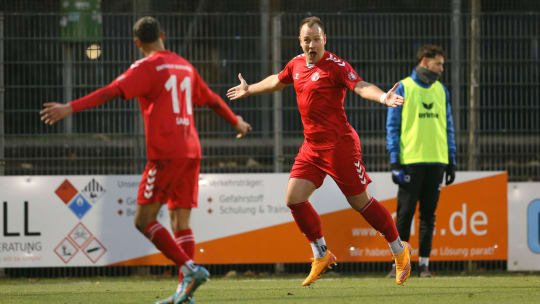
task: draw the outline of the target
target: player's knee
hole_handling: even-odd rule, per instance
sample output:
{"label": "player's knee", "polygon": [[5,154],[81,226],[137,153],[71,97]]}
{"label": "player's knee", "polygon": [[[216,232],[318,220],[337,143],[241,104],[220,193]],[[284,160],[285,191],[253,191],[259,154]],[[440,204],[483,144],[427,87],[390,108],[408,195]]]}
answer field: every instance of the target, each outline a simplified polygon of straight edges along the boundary
{"label": "player's knee", "polygon": [[134,218],[134,224],[137,230],[139,230],[143,234],[146,228],[151,222],[152,221],[148,221],[144,216],[137,216],[137,214]]}
{"label": "player's knee", "polygon": [[143,226],[139,220],[138,222],[136,218],[134,221],[134,225],[138,231],[139,230],[142,234],[144,231],[144,229],[147,227],[143,227]]}
{"label": "player's knee", "polygon": [[305,195],[301,193],[296,193],[292,192],[294,193],[287,193],[286,196],[286,204],[288,205],[292,205],[305,202],[306,201],[308,201],[309,197],[309,195]]}
{"label": "player's knee", "polygon": [[307,199],[298,198],[292,197],[291,198],[287,197],[286,200],[286,205],[289,206],[305,202]]}

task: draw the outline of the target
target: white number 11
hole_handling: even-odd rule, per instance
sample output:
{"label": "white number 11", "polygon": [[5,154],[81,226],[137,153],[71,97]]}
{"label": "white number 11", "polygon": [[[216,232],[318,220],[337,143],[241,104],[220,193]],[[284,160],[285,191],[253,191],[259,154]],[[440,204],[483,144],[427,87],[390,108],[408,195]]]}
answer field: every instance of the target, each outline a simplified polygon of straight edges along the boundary
{"label": "white number 11", "polygon": [[[180,113],[180,108],[178,96],[177,81],[176,75],[171,75],[165,84],[166,91],[172,91],[172,101],[173,111],[176,115]],[[191,88],[191,81],[190,77],[185,77],[180,84],[180,88],[182,92],[185,91],[186,95],[185,101],[186,99],[187,114],[192,116],[192,111]]]}

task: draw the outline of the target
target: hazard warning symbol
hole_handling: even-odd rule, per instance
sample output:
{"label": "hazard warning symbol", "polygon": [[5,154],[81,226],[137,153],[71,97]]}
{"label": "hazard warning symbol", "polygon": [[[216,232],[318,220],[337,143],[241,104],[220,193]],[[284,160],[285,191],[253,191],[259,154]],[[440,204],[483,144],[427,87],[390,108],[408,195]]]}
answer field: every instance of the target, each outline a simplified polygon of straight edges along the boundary
{"label": "hazard warning symbol", "polygon": [[54,250],[54,251],[61,260],[66,264],[76,255],[79,250],[76,245],[75,245],[66,237],[60,242]]}
{"label": "hazard warning symbol", "polygon": [[81,223],[80,223],[75,226],[75,228],[69,233],[69,238],[80,248],[84,247],[84,246],[93,236],[91,232]]}
{"label": "hazard warning symbol", "polygon": [[93,238],[84,249],[82,249],[86,256],[94,263],[95,263],[105,254],[106,250],[106,248],[95,238]]}
{"label": "hazard warning symbol", "polygon": [[58,245],[54,250],[55,254],[66,264],[70,262],[73,257],[81,250],[91,262],[95,264],[107,251],[101,242],[92,234],[88,228],[81,223],[78,223]]}

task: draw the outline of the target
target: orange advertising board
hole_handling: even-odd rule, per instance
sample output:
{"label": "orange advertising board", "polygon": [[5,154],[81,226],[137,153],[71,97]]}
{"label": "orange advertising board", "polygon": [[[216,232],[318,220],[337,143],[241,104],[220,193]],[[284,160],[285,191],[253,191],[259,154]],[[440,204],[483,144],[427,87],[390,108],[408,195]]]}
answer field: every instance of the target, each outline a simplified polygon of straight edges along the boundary
{"label": "orange advertising board", "polygon": [[[448,260],[506,260],[508,251],[507,204],[507,173],[502,173],[443,187],[438,205],[434,237],[432,247],[431,260],[437,261]],[[206,264],[277,263],[307,262],[312,256],[311,249],[307,241],[293,221],[203,242],[197,244],[195,259],[197,263]],[[321,214],[323,229],[328,246],[340,261],[353,262],[391,261],[391,254],[385,239],[368,224],[360,214],[349,208],[347,209]],[[158,264],[172,264],[158,253],[136,259],[122,262],[117,265]],[[419,221],[417,212],[412,226],[410,242],[413,248],[413,260],[418,260],[418,225]],[[395,216],[397,202],[394,197],[380,202]]]}
{"label": "orange advertising board", "polygon": [[[445,187],[442,190],[436,214],[436,222],[430,259],[434,261],[451,260],[506,260],[508,251],[507,200],[507,175],[505,173]],[[329,248],[343,261],[388,261],[391,255],[386,241],[363,219],[350,210],[345,210],[325,215],[323,222],[325,226],[325,233]],[[417,210],[412,226],[410,243],[413,249],[413,260],[418,260],[418,227],[419,219]],[[396,198],[380,202],[395,216],[397,205]]]}

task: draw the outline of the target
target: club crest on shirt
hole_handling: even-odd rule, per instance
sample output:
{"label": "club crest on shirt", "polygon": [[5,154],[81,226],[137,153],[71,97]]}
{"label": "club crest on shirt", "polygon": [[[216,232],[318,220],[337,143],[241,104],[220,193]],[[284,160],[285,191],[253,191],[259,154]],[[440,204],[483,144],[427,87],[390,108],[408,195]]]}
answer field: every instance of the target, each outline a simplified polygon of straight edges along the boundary
{"label": "club crest on shirt", "polygon": [[299,79],[299,73],[295,73],[295,75],[294,79]]}
{"label": "club crest on shirt", "polygon": [[316,81],[318,80],[320,75],[318,74],[320,73],[316,72],[312,75],[311,79],[312,81]]}
{"label": "club crest on shirt", "polygon": [[352,72],[351,71],[348,75],[349,80],[353,81],[357,79],[357,76]]}

